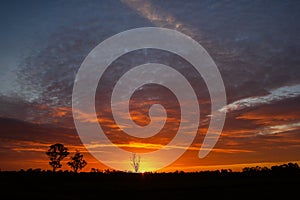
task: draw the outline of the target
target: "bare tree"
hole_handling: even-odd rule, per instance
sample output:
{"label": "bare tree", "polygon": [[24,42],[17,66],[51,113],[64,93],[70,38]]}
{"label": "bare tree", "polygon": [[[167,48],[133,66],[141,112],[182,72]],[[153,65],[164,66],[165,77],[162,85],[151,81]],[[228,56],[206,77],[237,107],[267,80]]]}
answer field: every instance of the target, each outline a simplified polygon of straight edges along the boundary
{"label": "bare tree", "polygon": [[55,144],[51,145],[46,153],[50,160],[49,165],[51,165],[53,169],[53,172],[55,172],[57,168],[61,168],[62,166],[63,165],[59,162],[69,155],[68,149],[62,144],[58,143]]}
{"label": "bare tree", "polygon": [[87,165],[87,162],[83,159],[83,155],[78,151],[76,151],[75,155],[71,157],[71,161],[67,163],[73,170],[76,173],[82,169]]}
{"label": "bare tree", "polygon": [[132,157],[130,158],[131,164],[131,165],[136,173],[137,172],[139,171],[140,163],[140,156],[138,156],[134,153]]}

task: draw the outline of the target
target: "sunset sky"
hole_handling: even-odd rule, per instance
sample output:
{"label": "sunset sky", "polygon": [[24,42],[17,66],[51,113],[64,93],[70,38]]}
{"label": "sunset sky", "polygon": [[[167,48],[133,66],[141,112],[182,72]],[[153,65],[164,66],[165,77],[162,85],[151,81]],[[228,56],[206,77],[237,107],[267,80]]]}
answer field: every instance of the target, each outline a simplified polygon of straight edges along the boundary
{"label": "sunset sky", "polygon": [[[143,152],[149,152],[158,150],[169,143],[175,136],[180,123],[180,110],[178,101],[171,91],[158,85],[146,85],[135,92],[131,99],[130,110],[133,121],[139,125],[147,125],[150,121],[148,112],[151,105],[160,103],[167,111],[166,124],[160,132],[150,138],[136,138],[124,133],[114,120],[111,113],[110,100],[113,86],[123,74],[135,66],[151,62],[161,63],[172,67],[184,75],[189,81],[196,93],[200,107],[200,115],[198,132],[191,146],[177,161],[161,170],[166,171],[184,170],[189,171],[210,170],[226,168],[237,170],[251,166],[269,166],[282,163],[293,162],[300,162],[300,1],[199,1],[195,0],[183,1],[136,0],[94,1],[75,0],[37,1],[6,0],[1,3],[0,10],[0,163],[0,170],[16,170],[34,168],[51,169],[45,151],[54,143],[63,143],[72,154],[77,150],[83,153],[88,165],[83,169],[88,172],[92,168],[107,169],[108,167],[93,157],[83,144],[75,128],[72,113],[72,90],[76,74],[83,60],[94,47],[109,37],[129,29],[143,27],[161,27],[177,30],[189,36],[201,44],[208,52],[218,67],[223,79],[228,103],[220,110],[226,113],[225,125],[220,137],[213,150],[205,158],[199,159],[198,154],[211,118],[211,102],[207,87],[202,78],[187,61],[172,53],[155,49],[144,49],[125,54],[112,63],[98,84],[95,107],[99,118],[91,123],[99,123],[109,139],[120,148],[137,153],[141,156],[141,171],[151,170],[151,163],[143,162]],[[90,120],[89,113],[81,113],[84,120]],[[128,157],[128,170],[132,170]],[[69,169],[64,163],[62,170]],[[68,157],[63,162],[68,162]]]}

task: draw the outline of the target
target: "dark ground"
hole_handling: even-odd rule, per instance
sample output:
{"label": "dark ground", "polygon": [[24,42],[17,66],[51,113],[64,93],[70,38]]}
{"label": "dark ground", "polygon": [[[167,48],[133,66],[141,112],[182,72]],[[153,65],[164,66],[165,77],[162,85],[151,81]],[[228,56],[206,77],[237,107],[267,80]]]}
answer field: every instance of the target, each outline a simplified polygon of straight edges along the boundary
{"label": "dark ground", "polygon": [[219,197],[227,199],[244,199],[255,198],[262,199],[279,198],[286,199],[299,197],[300,187],[300,171],[296,170],[276,171],[272,170],[264,171],[250,171],[246,172],[223,172],[219,171],[197,172],[185,173],[181,172],[163,173],[146,173],[142,174],[136,173],[115,172],[97,173],[82,173],[58,172],[54,173],[50,172],[23,171],[15,172],[0,172],[1,199],[82,199],[112,199],[116,198],[131,199],[187,199],[194,198],[198,199],[205,198],[214,198]]}

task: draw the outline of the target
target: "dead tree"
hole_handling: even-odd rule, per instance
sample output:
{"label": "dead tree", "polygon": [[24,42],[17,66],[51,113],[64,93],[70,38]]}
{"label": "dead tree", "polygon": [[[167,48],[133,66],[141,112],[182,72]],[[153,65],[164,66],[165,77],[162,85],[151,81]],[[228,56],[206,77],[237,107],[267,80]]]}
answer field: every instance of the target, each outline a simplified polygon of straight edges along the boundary
{"label": "dead tree", "polygon": [[139,171],[140,163],[140,156],[138,156],[134,153],[132,157],[130,158],[131,164],[131,165],[136,173]]}

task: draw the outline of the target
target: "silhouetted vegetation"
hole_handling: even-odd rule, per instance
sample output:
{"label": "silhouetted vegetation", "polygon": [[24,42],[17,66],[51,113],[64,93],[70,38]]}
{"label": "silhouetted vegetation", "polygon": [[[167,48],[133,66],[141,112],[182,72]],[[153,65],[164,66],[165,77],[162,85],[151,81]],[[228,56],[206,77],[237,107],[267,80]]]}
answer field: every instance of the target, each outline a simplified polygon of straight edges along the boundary
{"label": "silhouetted vegetation", "polygon": [[74,156],[71,157],[71,162],[70,160],[67,164],[72,168],[75,173],[76,173],[84,168],[87,164],[87,162],[83,159],[83,155],[78,151],[77,151]]}
{"label": "silhouetted vegetation", "polygon": [[[219,197],[231,199],[232,197],[236,197],[240,199],[249,198],[264,198],[268,199],[276,197],[292,198],[293,196],[298,194],[300,183],[300,170],[297,163],[287,163],[287,164],[272,166],[271,168],[265,167],[247,167],[237,173],[229,169],[224,169],[208,171],[204,171],[184,172],[185,171],[132,173],[108,169],[103,170],[93,169],[89,172],[71,173],[67,171],[58,170],[55,174],[51,170],[31,169],[16,171],[0,171],[0,178],[1,198],[8,199],[30,198],[34,197],[38,199],[78,199],[103,198],[108,195],[111,198],[116,198],[122,196],[122,198],[164,199],[187,199],[207,195],[211,198]],[[8,192],[12,189],[17,192]]]}
{"label": "silhouetted vegetation", "polygon": [[243,168],[242,172],[245,174],[257,175],[268,174],[296,174],[300,172],[300,169],[298,164],[296,163],[286,163],[288,164],[277,165],[270,167],[272,168],[256,166],[254,167],[247,167]]}
{"label": "silhouetted vegetation", "polygon": [[51,145],[46,153],[50,160],[49,165],[52,166],[53,172],[57,171],[55,170],[62,167],[61,160],[62,160],[69,155],[68,149],[62,144],[58,143]]}
{"label": "silhouetted vegetation", "polygon": [[[63,171],[58,169],[62,167],[61,161],[69,155],[68,149],[63,145],[58,143],[50,146],[46,153],[50,160],[49,163],[53,170],[44,170],[39,168],[15,171],[0,171],[0,189],[1,199],[25,199],[34,197],[38,199],[88,199],[97,197],[102,198],[106,196],[113,198],[119,197],[132,199],[136,198],[151,199],[187,199],[196,197],[200,195],[208,195],[209,199],[217,197],[228,198],[236,197],[241,198],[251,198],[264,197],[268,199],[276,197],[290,198],[298,195],[298,189],[300,185],[300,169],[298,163],[290,163],[272,166],[271,168],[258,166],[252,167],[245,167],[241,171],[237,172],[227,169],[187,172],[177,170],[173,172],[149,172],[139,173],[140,161],[140,157],[135,154],[130,158],[130,161],[135,173],[107,169],[103,170],[92,168],[89,173],[81,171],[87,164],[79,150],[72,156],[67,164],[71,167],[71,171],[67,170]],[[17,192],[8,192],[12,190]]]}
{"label": "silhouetted vegetation", "polygon": [[140,163],[140,156],[138,156],[134,153],[132,157],[130,158],[131,164],[131,165],[136,173],[137,172],[139,171]]}
{"label": "silhouetted vegetation", "polygon": [[[51,170],[31,169],[16,171],[0,171],[0,178],[1,198],[6,199],[32,198],[43,199],[75,199],[104,198],[104,196],[115,197],[129,198],[158,199],[186,199],[201,195],[208,195],[212,198],[218,197],[229,198],[236,197],[240,199],[249,198],[264,198],[268,199],[278,197],[290,198],[298,194],[300,183],[300,169],[297,163],[287,163],[287,164],[272,166],[271,168],[263,167],[245,167],[242,171],[236,172],[229,169],[225,169],[206,171],[184,172],[185,171],[132,173],[108,169],[103,170],[93,169],[89,172],[74,173],[67,170],[65,171],[59,170],[55,173]],[[17,192],[8,192],[12,189]]]}

